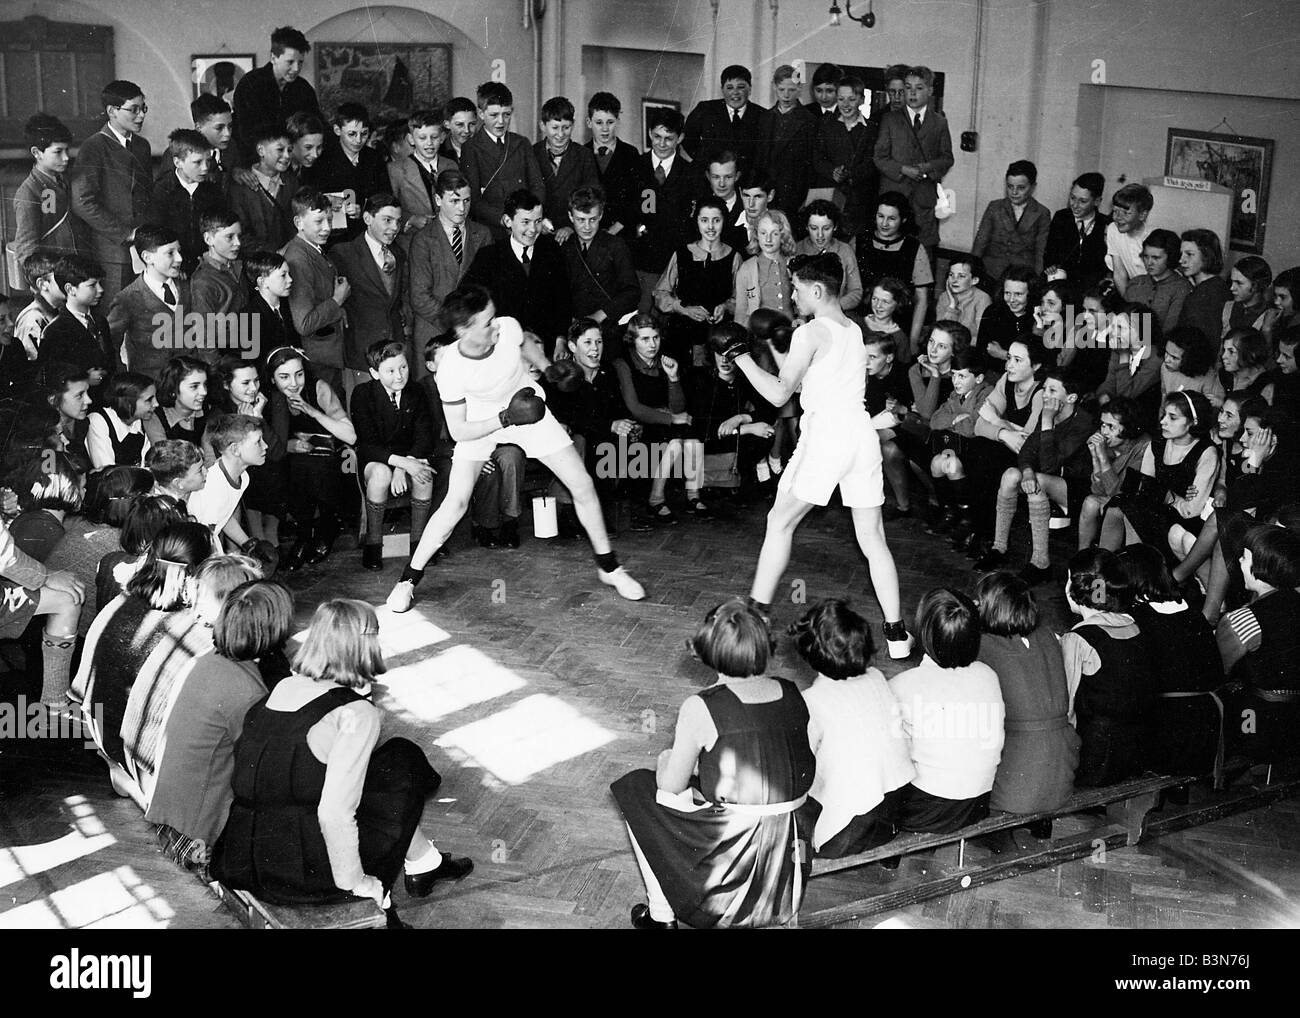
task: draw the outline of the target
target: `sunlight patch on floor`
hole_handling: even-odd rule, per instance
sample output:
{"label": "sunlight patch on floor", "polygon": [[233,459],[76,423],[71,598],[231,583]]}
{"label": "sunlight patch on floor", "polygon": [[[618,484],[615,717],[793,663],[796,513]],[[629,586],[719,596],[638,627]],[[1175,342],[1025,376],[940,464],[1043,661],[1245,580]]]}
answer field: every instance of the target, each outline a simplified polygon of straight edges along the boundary
{"label": "sunlight patch on floor", "polygon": [[0,915],[0,928],[12,929],[105,928],[166,928],[175,914],[171,906],[148,885],[142,882],[130,866],[122,866],[111,871],[98,874],[49,894],[47,898],[25,904]]}
{"label": "sunlight patch on floor", "polygon": [[108,833],[93,807],[83,796],[73,796],[63,800],[73,816],[72,824],[73,830],[59,839],[41,844],[21,846],[0,850],[0,887],[4,887],[89,855],[115,843],[116,839]]}
{"label": "sunlight patch on floor", "polygon": [[479,767],[506,784],[518,784],[555,765],[610,743],[616,735],[583,716],[581,712],[553,696],[538,693],[481,720],[450,731],[435,742],[461,763]]}
{"label": "sunlight patch on floor", "polygon": [[527,684],[525,680],[470,645],[458,645],[418,662],[393,668],[378,678],[376,684],[392,702],[382,704],[414,722],[431,723],[469,707],[516,691]]}

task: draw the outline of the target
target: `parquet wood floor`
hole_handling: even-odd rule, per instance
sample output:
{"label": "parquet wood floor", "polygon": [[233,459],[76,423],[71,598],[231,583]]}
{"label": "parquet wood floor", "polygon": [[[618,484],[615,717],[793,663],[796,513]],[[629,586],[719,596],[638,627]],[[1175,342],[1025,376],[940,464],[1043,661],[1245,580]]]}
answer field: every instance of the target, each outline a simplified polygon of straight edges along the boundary
{"label": "parquet wood floor", "polygon": [[[668,744],[681,700],[713,678],[690,658],[684,643],[706,610],[728,595],[747,593],[761,536],[762,514],[755,508],[735,519],[695,522],[617,540],[620,557],[650,592],[645,603],[627,603],[599,584],[585,543],[525,540],[519,551],[481,551],[458,532],[451,557],[429,570],[412,613],[398,617],[380,613],[390,668],[376,699],[390,710],[387,734],[403,734],[424,746],[445,781],[424,817],[441,848],[476,860],[472,876],[419,902],[396,893],[405,919],[420,927],[627,928],[628,910],[644,894],[608,784],[631,768],[650,767]],[[1083,860],[940,899],[861,923],[937,927],[1260,927],[1297,925],[1296,897],[1300,894],[1300,804],[1290,802],[1108,854],[1104,863]],[[154,848],[148,827],[130,802],[114,798],[102,773],[80,753],[14,742],[0,749],[0,927],[117,925],[237,926],[197,882],[173,869]],[[813,512],[799,533],[774,620],[783,628],[819,597],[848,595],[878,625],[865,561],[855,548],[846,511]],[[888,526],[907,607],[934,584],[971,585],[969,564],[910,520]],[[360,570],[357,552],[341,550],[324,566],[290,577],[304,625],[318,601],[343,594],[381,604],[400,568],[395,558],[379,576]],[[887,874],[868,870],[815,881],[809,894],[834,895],[836,882],[889,881]],[[812,677],[783,639],[774,672],[806,684]],[[1065,624],[1063,597],[1057,584],[1039,589],[1054,622]],[[1052,535],[1059,561],[1069,555],[1072,531]],[[901,669],[886,658],[878,663],[888,675]],[[934,863],[910,858],[903,869]]]}

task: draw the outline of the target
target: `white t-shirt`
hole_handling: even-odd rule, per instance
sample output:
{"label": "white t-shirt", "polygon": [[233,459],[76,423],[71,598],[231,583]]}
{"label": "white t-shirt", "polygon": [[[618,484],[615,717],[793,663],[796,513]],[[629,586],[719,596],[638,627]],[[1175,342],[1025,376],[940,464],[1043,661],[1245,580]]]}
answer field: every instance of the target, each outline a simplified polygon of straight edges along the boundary
{"label": "white t-shirt", "polygon": [[514,394],[521,388],[530,388],[542,395],[533,382],[521,353],[523,341],[523,332],[519,322],[509,316],[495,319],[499,328],[498,342],[487,355],[477,360],[462,354],[458,343],[449,344],[438,365],[437,384],[443,404],[466,403],[466,421],[479,421],[494,418],[505,408]]}
{"label": "white t-shirt", "polygon": [[926,654],[921,665],[896,675],[890,682],[891,690],[899,704],[904,731],[910,738],[917,775],[912,784],[931,795],[952,800],[970,799],[992,790],[1003,746],[1005,711],[998,676],[989,666],[978,661],[961,668],[941,668]]}
{"label": "white t-shirt", "polygon": [[1107,252],[1105,260],[1106,265],[1113,272],[1118,265],[1122,265],[1131,280],[1147,272],[1141,260],[1144,239],[1152,232],[1150,226],[1145,226],[1137,233],[1121,234],[1115,224],[1111,223],[1107,226],[1105,236]]}
{"label": "white t-shirt", "polygon": [[207,472],[205,486],[189,496],[187,507],[190,514],[198,522],[211,528],[215,534],[220,534],[231,518],[250,482],[250,474],[246,471],[242,474],[238,488],[232,487],[219,460]]}

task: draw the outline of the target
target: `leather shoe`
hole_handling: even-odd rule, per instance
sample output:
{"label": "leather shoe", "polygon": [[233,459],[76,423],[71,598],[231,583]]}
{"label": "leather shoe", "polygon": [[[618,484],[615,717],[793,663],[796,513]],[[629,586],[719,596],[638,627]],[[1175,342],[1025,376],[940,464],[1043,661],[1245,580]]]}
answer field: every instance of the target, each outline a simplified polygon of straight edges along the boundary
{"label": "leather shoe", "polygon": [[990,571],[1000,569],[1006,562],[1006,552],[995,548],[991,548],[976,561],[975,568],[981,571]]}
{"label": "leather shoe", "polygon": [[1019,573],[1020,578],[1032,587],[1052,579],[1052,571],[1050,567],[1039,567],[1032,564],[1027,564]]}
{"label": "leather shoe", "polygon": [[502,546],[498,533],[496,529],[472,525],[472,535],[478,544],[484,548],[497,548]]}
{"label": "leather shoe", "polygon": [[630,915],[632,926],[637,929],[654,929],[667,930],[678,929],[677,921],[665,922],[659,922],[651,917],[648,905],[641,903],[633,906]]}
{"label": "leather shoe", "polygon": [[412,897],[428,897],[436,883],[447,880],[459,881],[472,872],[474,866],[473,861],[467,858],[444,855],[439,866],[433,870],[415,875],[405,875],[404,880],[405,891]]}
{"label": "leather shoe", "polygon": [[503,519],[502,525],[499,530],[498,546],[516,549],[520,548],[520,540],[518,530],[517,518],[507,518]]}
{"label": "leather shoe", "polygon": [[362,546],[362,562],[363,568],[373,571],[380,571],[383,567],[383,549],[381,544],[366,544]]}

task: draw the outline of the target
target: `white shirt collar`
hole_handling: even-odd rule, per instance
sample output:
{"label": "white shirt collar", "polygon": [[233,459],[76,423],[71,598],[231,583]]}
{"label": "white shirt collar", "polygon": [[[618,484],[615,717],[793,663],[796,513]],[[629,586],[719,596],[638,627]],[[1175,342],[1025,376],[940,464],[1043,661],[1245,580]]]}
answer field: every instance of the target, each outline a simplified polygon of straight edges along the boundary
{"label": "white shirt collar", "polygon": [[[163,283],[157,282],[151,278],[148,272],[142,272],[141,277],[146,285],[160,301],[166,302],[163,298]],[[177,288],[172,284],[174,292]],[[171,283],[170,279],[163,282]]]}
{"label": "white shirt collar", "polygon": [[437,156],[432,163],[425,161],[417,152],[412,152],[412,156],[417,162],[421,166],[431,175],[436,177],[438,173],[437,168]]}
{"label": "white shirt collar", "polygon": [[917,110],[914,110],[909,107],[905,107],[905,112],[907,113],[908,119],[914,123],[918,115],[921,116],[923,123],[928,112],[928,105]]}
{"label": "white shirt collar", "polygon": [[738,117],[744,118],[743,117],[748,107],[748,103],[738,109],[728,106],[727,107],[729,120],[733,120]]}
{"label": "white shirt collar", "polygon": [[370,235],[368,231],[363,233],[367,245],[376,263],[382,270],[384,259],[384,247]]}
{"label": "white shirt collar", "polygon": [[[522,263],[523,260],[522,255],[525,247],[511,236],[510,243],[516,259]],[[535,252],[535,247],[530,249],[529,258],[531,262]]]}
{"label": "white shirt collar", "polygon": [[119,130],[110,122],[107,125],[112,133],[117,139],[119,144],[124,147],[128,147],[128,136]]}
{"label": "white shirt collar", "polygon": [[176,176],[178,181],[191,197],[197,188],[198,183],[192,183],[186,180],[177,171]]}
{"label": "white shirt collar", "polygon": [[671,174],[676,156],[676,151],[671,156],[662,160],[652,154],[652,161],[656,169],[662,166],[665,175]]}

